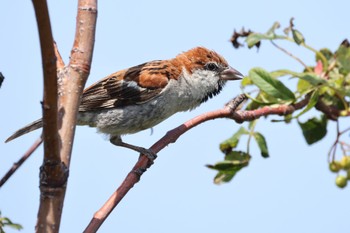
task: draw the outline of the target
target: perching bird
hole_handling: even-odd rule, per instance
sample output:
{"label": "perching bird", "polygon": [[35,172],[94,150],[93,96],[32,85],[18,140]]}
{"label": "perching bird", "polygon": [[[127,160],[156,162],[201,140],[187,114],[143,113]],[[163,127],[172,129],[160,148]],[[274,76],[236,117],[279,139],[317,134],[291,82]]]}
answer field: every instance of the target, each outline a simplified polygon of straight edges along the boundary
{"label": "perching bird", "polygon": [[[150,156],[154,155],[150,150],[122,142],[121,135],[132,134],[155,126],[177,112],[192,110],[221,91],[227,80],[238,80],[242,78],[242,74],[228,65],[227,61],[221,56],[215,52],[202,47],[197,47],[182,53],[172,59],[151,61],[123,70],[114,73],[88,87],[83,93],[77,119],[77,125],[87,125],[97,128],[99,132],[110,135],[110,142],[116,145],[125,147]],[[34,130],[42,127],[43,123],[41,118],[17,131],[5,141],[7,142]]]}

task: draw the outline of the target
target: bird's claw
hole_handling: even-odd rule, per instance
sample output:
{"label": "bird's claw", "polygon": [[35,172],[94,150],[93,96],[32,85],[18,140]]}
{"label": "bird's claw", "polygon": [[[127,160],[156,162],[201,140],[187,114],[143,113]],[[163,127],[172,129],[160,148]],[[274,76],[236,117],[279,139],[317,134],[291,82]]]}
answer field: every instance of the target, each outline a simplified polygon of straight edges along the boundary
{"label": "bird's claw", "polygon": [[141,154],[146,156],[149,160],[153,161],[157,158],[157,154],[152,151],[149,149],[141,148],[141,150],[139,151]]}

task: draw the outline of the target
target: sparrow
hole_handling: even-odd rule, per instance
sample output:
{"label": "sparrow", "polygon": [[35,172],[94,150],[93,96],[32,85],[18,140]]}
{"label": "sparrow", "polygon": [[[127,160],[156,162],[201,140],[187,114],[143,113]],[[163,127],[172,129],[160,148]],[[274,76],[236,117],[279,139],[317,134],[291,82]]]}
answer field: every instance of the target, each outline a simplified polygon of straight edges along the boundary
{"label": "sparrow", "polygon": [[[178,112],[191,110],[197,107],[220,92],[228,80],[238,80],[244,77],[241,73],[231,67],[223,57],[217,53],[204,47],[197,47],[184,52],[169,60],[155,60],[113,73],[85,89],[82,95],[77,118],[77,125],[87,125],[91,127],[96,127],[99,132],[109,135],[110,142],[115,145],[125,147],[146,155],[153,158],[156,154],[145,148],[122,142],[121,135],[132,134],[151,128]],[[44,122],[40,119],[20,129],[6,140],[6,143],[22,135],[42,127]]]}

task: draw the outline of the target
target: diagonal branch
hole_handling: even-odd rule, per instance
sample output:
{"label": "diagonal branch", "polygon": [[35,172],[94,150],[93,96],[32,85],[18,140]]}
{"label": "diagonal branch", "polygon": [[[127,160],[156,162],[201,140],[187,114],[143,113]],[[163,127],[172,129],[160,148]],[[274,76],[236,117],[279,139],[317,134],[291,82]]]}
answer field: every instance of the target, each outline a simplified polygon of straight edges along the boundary
{"label": "diagonal branch", "polygon": [[[277,107],[264,107],[260,109],[244,111],[245,110],[237,110],[239,107],[247,98],[243,93],[232,100],[221,109],[202,114],[167,132],[165,136],[164,136],[149,148],[154,152],[157,153],[171,143],[173,143],[183,134],[192,128],[207,121],[219,118],[229,118],[234,120],[239,123],[246,121],[251,121],[260,117],[274,114],[281,115],[287,115],[306,106],[310,98],[306,98],[299,102],[291,105],[281,105]],[[148,168],[152,166],[153,161],[150,161],[148,157],[142,155],[119,187],[110,197],[106,202],[94,215],[89,224],[83,232],[86,233],[96,232],[108,216],[135,184],[139,181],[141,176]]]}
{"label": "diagonal branch", "polygon": [[30,156],[41,144],[43,139],[39,138],[34,143],[24,154],[17,162],[13,164],[13,165],[7,173],[1,178],[0,183],[0,187],[2,187],[6,182],[17,170]]}
{"label": "diagonal branch", "polygon": [[[0,181],[0,187],[2,187],[2,186],[20,167],[34,152],[41,144],[43,141],[42,137],[38,138],[31,147],[25,153],[10,169],[3,177]],[[64,68],[64,63],[62,58],[58,50],[56,43],[54,41],[54,51],[57,59],[56,62],[57,69],[59,70]]]}

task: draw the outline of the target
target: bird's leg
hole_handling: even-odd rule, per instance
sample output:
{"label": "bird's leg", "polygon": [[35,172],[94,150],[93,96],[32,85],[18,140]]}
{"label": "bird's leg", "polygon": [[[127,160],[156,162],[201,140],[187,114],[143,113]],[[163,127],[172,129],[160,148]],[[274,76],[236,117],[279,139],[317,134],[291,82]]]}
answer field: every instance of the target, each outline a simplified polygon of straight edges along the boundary
{"label": "bird's leg", "polygon": [[123,142],[120,136],[111,136],[110,141],[113,145],[124,147],[135,151],[140,153],[146,156],[152,161],[157,158],[157,154],[150,150],[142,147],[140,147]]}

